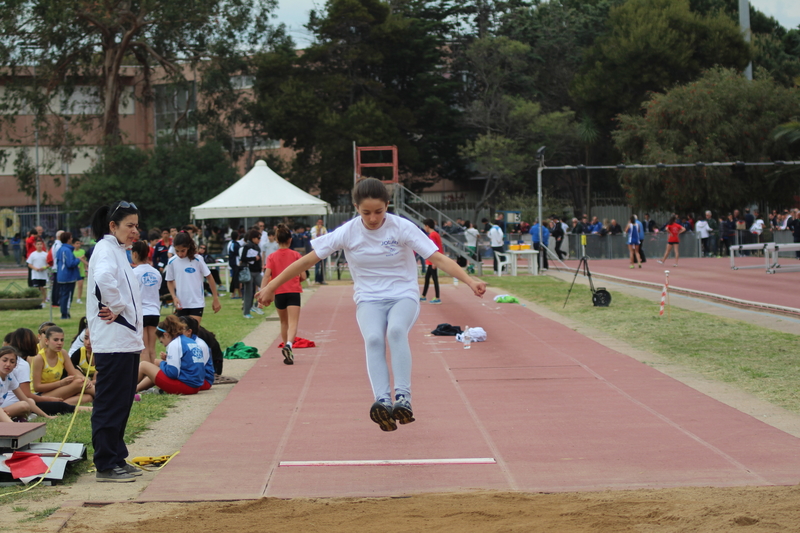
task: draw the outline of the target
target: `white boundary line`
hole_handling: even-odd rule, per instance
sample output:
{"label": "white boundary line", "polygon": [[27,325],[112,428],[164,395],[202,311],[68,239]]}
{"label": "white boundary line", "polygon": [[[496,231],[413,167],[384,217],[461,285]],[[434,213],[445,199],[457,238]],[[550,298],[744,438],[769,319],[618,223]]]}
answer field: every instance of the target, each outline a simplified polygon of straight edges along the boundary
{"label": "white boundary line", "polygon": [[308,461],[280,461],[279,466],[293,467],[300,466],[402,466],[425,465],[443,465],[466,464],[496,464],[495,458],[455,458],[453,459],[415,459],[393,460],[350,460]]}

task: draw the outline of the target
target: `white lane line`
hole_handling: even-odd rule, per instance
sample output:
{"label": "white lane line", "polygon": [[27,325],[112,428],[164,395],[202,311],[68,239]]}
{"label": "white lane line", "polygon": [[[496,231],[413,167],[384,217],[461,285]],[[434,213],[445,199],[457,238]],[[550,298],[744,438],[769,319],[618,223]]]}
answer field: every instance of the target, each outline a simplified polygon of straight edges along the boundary
{"label": "white lane line", "polygon": [[279,466],[387,466],[432,465],[473,464],[496,464],[495,458],[455,458],[453,459],[414,459],[392,460],[337,460],[329,461],[281,461]]}

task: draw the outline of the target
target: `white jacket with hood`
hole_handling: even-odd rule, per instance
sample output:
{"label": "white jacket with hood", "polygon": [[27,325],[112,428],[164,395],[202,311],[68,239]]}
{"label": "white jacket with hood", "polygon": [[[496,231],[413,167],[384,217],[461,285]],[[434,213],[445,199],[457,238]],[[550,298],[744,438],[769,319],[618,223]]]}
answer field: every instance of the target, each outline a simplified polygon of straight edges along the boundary
{"label": "white jacket with hood", "polygon": [[[144,347],[142,336],[143,326],[143,315],[139,283],[127,258],[125,245],[119,243],[114,235],[105,235],[96,245],[90,259],[87,275],[87,295],[86,312],[93,353],[130,353],[142,351]],[[114,322],[108,323],[97,315],[101,308],[107,306],[118,316]]]}

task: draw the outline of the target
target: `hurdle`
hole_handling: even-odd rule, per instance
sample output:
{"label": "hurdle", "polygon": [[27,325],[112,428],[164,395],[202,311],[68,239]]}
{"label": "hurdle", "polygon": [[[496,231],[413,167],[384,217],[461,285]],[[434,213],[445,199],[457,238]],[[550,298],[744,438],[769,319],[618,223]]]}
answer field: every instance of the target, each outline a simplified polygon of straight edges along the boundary
{"label": "hurdle", "polygon": [[772,257],[767,268],[767,273],[772,274],[782,272],[793,272],[800,271],[800,265],[786,266],[781,266],[779,260],[779,253],[781,252],[800,251],[800,243],[770,243],[774,245],[767,250],[767,253],[772,255]]}
{"label": "hurdle", "polygon": [[730,268],[733,270],[763,268],[760,266],[736,266],[734,260],[735,256],[735,252],[739,252],[747,250],[750,251],[764,251],[765,263],[764,267],[768,272],[771,266],[769,250],[775,243],[771,242],[769,243],[765,243],[743,244],[730,246]]}

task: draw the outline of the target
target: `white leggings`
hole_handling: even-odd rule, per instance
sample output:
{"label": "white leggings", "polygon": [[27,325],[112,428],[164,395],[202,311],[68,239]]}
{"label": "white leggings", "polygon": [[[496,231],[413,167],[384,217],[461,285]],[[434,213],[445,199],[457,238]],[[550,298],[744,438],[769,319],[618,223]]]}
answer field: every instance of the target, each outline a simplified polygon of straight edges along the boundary
{"label": "white leggings", "polygon": [[420,306],[419,301],[406,298],[394,300],[362,302],[358,304],[356,316],[365,344],[368,375],[373,389],[375,400],[392,399],[389,372],[386,355],[386,342],[388,342],[391,354],[392,372],[395,379],[395,395],[403,395],[410,400],[411,394],[411,355],[408,335],[419,314]]}

